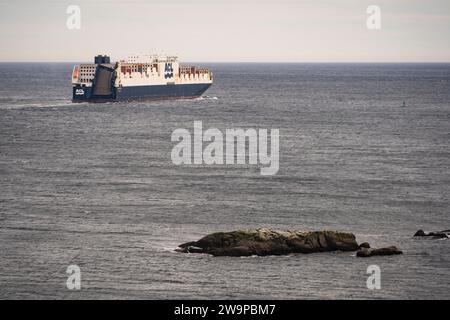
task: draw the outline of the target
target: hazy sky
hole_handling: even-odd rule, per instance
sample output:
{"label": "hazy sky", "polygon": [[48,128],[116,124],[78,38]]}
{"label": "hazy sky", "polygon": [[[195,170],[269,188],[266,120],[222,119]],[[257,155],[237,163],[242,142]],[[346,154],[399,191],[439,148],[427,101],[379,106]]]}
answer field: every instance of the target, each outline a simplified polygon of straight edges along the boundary
{"label": "hazy sky", "polygon": [[[381,61],[450,61],[450,0],[235,0],[102,0],[98,1],[88,0],[0,0],[0,61],[90,61],[96,53],[109,53],[113,59],[122,58],[134,53],[156,53],[178,54],[183,61],[253,61],[308,62],[337,61],[342,62]],[[367,30],[367,7],[373,4],[381,7],[381,30]],[[65,12],[69,5],[78,5],[81,10],[81,30],[69,30],[65,24],[69,15]]]}

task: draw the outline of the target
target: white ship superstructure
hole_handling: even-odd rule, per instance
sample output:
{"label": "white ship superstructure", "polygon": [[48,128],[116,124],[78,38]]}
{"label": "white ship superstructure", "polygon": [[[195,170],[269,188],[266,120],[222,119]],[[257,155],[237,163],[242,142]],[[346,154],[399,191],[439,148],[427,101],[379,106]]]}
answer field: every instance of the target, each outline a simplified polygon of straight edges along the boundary
{"label": "white ship superstructure", "polygon": [[74,101],[97,100],[115,100],[181,98],[190,98],[199,96],[213,83],[213,76],[210,70],[193,66],[180,66],[177,56],[141,55],[136,55],[111,64],[108,56],[96,56],[94,64],[82,64],[74,67],[72,78]]}

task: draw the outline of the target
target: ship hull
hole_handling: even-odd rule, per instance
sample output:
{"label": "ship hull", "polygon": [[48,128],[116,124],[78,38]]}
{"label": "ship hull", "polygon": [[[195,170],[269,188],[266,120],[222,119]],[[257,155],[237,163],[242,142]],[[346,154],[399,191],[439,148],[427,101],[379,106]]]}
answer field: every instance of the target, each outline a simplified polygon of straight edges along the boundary
{"label": "ship hull", "polygon": [[161,85],[139,86],[113,87],[110,95],[95,95],[92,87],[83,87],[78,85],[73,87],[73,102],[101,102],[122,101],[147,100],[185,99],[200,97],[211,85],[211,83],[197,83],[195,84],[173,84]]}

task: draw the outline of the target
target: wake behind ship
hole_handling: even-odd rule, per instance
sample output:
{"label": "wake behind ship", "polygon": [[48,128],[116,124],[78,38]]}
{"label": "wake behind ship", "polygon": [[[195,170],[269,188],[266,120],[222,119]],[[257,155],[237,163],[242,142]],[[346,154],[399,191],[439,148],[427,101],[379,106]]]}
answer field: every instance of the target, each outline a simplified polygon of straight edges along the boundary
{"label": "wake behind ship", "polygon": [[151,55],[130,57],[126,60],[121,60],[112,64],[108,56],[99,55],[95,57],[94,63],[88,64],[81,64],[74,67],[72,75],[73,95],[73,102],[84,102],[88,101],[95,102],[138,100],[153,100],[183,98],[193,98],[200,97],[211,85],[213,81],[213,76],[210,70],[193,66],[181,66],[176,56],[163,56]]}

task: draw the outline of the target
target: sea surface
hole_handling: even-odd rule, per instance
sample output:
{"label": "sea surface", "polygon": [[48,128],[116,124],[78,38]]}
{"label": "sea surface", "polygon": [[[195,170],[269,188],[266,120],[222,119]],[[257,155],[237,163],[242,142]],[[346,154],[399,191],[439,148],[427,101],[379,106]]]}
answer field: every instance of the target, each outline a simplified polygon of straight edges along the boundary
{"label": "sea surface", "polygon": [[[413,239],[413,234],[421,228],[427,231],[450,229],[450,64],[203,64],[214,70],[215,82],[202,98],[191,100],[128,103],[72,104],[70,78],[73,64],[28,64],[0,64],[0,299],[20,298],[39,299],[138,299],[199,298],[244,299],[420,299],[450,298],[450,240]],[[239,258],[177,253],[173,250],[181,243],[197,239],[209,233],[251,227],[309,230],[333,229],[355,233],[358,242],[369,241],[373,247],[395,245],[404,251],[404,255],[363,259],[346,252]],[[259,165],[174,165],[171,160],[171,133],[179,127],[193,132],[194,121],[203,121],[203,128],[280,129],[280,168],[275,176],[261,176]],[[81,268],[81,291],[66,289],[67,269],[70,264]],[[381,290],[369,290],[366,285],[369,265],[378,265],[381,270]]]}

